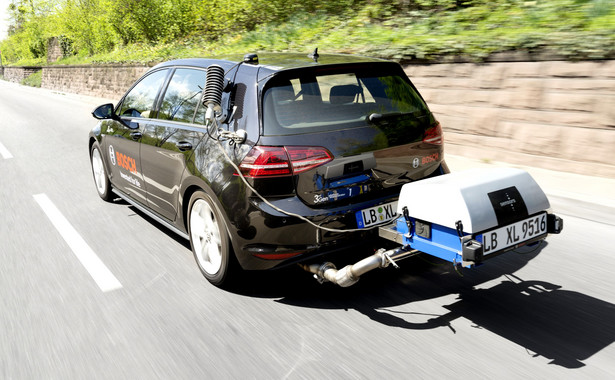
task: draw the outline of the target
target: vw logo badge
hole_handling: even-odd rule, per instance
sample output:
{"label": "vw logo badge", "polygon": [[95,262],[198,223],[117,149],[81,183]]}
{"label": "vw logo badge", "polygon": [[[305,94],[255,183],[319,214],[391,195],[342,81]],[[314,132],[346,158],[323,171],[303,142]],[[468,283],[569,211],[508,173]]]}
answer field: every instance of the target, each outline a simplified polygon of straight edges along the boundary
{"label": "vw logo badge", "polygon": [[420,161],[418,157],[416,157],[415,159],[414,157],[412,164],[413,168],[418,168],[420,163]]}
{"label": "vw logo badge", "polygon": [[114,166],[116,165],[116,161],[114,149],[112,145],[110,145],[109,148],[109,156],[111,162]]}

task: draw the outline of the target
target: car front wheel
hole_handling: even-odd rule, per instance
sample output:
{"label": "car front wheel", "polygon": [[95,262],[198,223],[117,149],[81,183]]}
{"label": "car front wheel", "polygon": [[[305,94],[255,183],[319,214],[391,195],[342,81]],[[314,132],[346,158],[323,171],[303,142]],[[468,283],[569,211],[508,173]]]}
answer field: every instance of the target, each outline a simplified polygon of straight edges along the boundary
{"label": "car front wheel", "polygon": [[209,195],[202,191],[198,191],[192,195],[189,205],[189,217],[188,224],[190,240],[193,253],[196,261],[203,275],[211,283],[217,286],[221,286],[228,281],[230,269],[233,259],[228,235],[223,217],[219,209]]}
{"label": "car front wheel", "polygon": [[105,168],[100,150],[97,144],[93,144],[90,154],[92,171],[96,187],[98,194],[103,200],[108,201],[112,201],[111,187],[109,179]]}

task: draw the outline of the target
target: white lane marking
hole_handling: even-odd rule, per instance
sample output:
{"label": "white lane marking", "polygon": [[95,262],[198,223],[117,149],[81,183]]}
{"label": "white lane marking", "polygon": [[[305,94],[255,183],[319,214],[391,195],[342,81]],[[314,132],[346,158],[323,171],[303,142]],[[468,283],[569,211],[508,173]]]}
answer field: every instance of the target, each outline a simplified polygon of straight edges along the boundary
{"label": "white lane marking", "polygon": [[88,272],[103,292],[115,290],[122,288],[121,284],[74,228],[45,194],[33,195],[35,199],[44,212],[69,246],[78,259]]}
{"label": "white lane marking", "polygon": [[5,159],[9,159],[14,157],[12,155],[5,146],[0,142],[0,155]]}

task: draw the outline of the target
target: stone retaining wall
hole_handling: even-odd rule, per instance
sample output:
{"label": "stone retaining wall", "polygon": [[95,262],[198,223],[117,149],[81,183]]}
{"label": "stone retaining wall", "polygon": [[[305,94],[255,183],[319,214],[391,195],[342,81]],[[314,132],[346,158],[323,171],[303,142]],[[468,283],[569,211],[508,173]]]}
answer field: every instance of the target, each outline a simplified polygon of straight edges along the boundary
{"label": "stone retaining wall", "polygon": [[4,67],[3,74],[4,79],[13,82],[20,83],[26,78],[32,74],[36,73],[42,69],[42,67]]}
{"label": "stone retaining wall", "polygon": [[81,66],[49,66],[44,68],[42,78],[42,83],[41,87],[67,92],[113,99],[118,99],[122,96],[132,83],[150,68],[149,66],[137,65],[85,65]]}
{"label": "stone retaining wall", "polygon": [[615,61],[579,62],[552,62],[523,62],[476,64],[463,63],[459,64],[414,65],[405,67],[407,73],[425,98],[445,130],[445,152],[481,159],[499,161],[592,175],[597,175],[615,178]]}

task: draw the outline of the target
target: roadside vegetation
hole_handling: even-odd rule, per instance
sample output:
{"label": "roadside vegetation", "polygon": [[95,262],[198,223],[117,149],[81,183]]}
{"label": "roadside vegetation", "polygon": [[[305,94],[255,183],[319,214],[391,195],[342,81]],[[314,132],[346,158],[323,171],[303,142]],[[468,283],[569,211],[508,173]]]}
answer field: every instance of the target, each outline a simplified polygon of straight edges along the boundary
{"label": "roadside vegetation", "polygon": [[71,64],[125,62],[155,62],[176,58],[221,55],[232,52],[279,51],[310,52],[317,46],[320,52],[337,52],[361,54],[399,60],[432,60],[463,59],[480,62],[499,52],[519,52],[531,54],[546,54],[572,60],[615,58],[615,2],[610,0],[373,0],[134,0],[13,0],[8,10],[11,23],[8,38],[0,42],[4,65],[45,65],[49,38],[58,37],[65,58],[53,64]]}
{"label": "roadside vegetation", "polygon": [[21,81],[21,84],[26,85],[32,87],[39,87],[40,89],[42,82],[42,70],[38,70],[38,71],[30,75]]}

